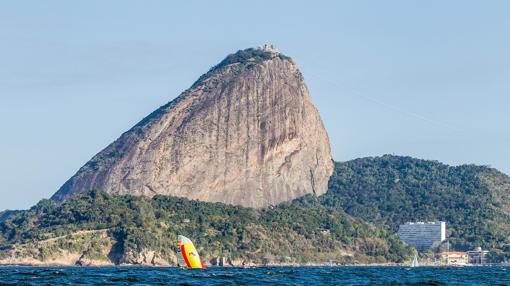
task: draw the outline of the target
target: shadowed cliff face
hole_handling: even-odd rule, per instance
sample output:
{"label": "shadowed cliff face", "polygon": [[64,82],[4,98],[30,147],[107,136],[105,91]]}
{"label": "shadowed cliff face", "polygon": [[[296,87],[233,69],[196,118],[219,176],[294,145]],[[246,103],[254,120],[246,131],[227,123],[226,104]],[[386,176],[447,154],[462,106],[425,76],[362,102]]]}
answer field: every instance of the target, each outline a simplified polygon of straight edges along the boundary
{"label": "shadowed cliff face", "polygon": [[65,183],[52,199],[60,201],[70,198],[81,192],[93,189],[101,189],[110,193],[152,196],[158,194],[178,196],[194,199],[255,207],[273,205],[311,193],[318,195],[326,193],[328,180],[333,170],[328,137],[296,64],[289,58],[271,50],[249,49],[231,55],[203,76],[190,88],[173,101],[155,111],[98,154]]}

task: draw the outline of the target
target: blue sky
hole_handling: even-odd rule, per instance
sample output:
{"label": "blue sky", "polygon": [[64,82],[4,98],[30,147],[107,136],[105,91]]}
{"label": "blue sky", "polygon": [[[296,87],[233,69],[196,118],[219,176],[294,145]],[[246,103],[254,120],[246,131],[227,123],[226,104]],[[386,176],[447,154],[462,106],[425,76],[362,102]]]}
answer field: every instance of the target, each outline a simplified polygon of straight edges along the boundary
{"label": "blue sky", "polygon": [[153,1],[0,1],[0,210],[26,208],[51,195],[89,159],[150,112],[175,97],[211,67],[236,50],[272,43],[298,63],[328,131],[335,159],[342,161],[359,157],[396,154],[436,160],[454,165],[468,163],[490,165],[510,174],[510,36],[509,1],[404,1],[213,1]]}

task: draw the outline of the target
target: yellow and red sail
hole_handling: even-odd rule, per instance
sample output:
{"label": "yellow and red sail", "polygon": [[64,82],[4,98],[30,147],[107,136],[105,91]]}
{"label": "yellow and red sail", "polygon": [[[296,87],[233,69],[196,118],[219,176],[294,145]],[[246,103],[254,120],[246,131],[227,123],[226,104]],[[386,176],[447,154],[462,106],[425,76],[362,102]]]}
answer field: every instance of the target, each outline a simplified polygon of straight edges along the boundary
{"label": "yellow and red sail", "polygon": [[177,241],[177,246],[178,246],[183,259],[185,264],[188,268],[195,269],[205,269],[205,267],[199,256],[199,255],[195,247],[191,241],[191,240],[184,236],[180,235],[179,234]]}

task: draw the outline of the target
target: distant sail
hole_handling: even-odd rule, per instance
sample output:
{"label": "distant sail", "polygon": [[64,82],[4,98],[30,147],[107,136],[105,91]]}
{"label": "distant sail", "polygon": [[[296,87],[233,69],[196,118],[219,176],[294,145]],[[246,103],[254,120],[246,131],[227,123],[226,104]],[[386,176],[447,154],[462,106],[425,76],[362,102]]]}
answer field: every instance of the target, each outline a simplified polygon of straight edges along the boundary
{"label": "distant sail", "polygon": [[417,267],[419,266],[418,261],[416,253],[412,262],[411,267]]}
{"label": "distant sail", "polygon": [[184,236],[179,235],[177,241],[177,245],[181,254],[182,260],[178,259],[179,265],[185,267],[193,269],[205,269],[203,262],[202,262],[196,249],[191,240]]}

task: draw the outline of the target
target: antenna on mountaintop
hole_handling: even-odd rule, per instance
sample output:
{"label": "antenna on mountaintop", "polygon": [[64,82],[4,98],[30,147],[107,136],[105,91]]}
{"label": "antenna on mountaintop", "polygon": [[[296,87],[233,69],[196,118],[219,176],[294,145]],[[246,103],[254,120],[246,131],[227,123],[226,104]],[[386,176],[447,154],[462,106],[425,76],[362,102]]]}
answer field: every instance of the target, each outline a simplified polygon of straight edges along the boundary
{"label": "antenna on mountaintop", "polygon": [[276,47],[274,45],[270,44],[265,44],[259,47],[260,50],[261,48],[261,50],[273,53],[278,53],[278,51]]}

